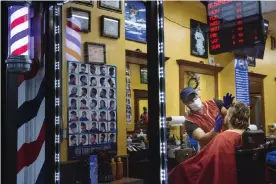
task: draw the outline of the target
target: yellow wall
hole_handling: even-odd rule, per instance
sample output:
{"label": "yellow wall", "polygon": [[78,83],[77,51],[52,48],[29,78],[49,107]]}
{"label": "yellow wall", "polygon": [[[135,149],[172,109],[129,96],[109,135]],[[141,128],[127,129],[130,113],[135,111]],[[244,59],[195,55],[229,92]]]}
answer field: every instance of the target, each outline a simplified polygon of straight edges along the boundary
{"label": "yellow wall", "polygon": [[[124,5],[122,14],[118,13],[114,13],[110,11],[99,9],[95,4],[93,8],[80,5],[73,3],[68,3],[63,6],[63,32],[65,31],[65,27],[67,14],[67,8],[71,6],[91,11],[91,32],[87,33],[81,33],[83,43],[86,42],[102,43],[106,44],[106,54],[107,64],[117,66],[117,78],[120,80],[117,80],[117,104],[120,110],[119,109],[117,113],[118,117],[117,121],[118,123],[118,154],[126,154],[126,113],[126,104],[125,100],[126,96],[125,75],[125,46],[124,23]],[[100,21],[99,19],[101,15],[105,15],[115,17],[121,20],[120,32],[121,32],[120,38],[116,40],[100,37]],[[66,129],[67,127],[67,116],[66,112],[67,102],[66,98],[67,96],[67,87],[66,82],[63,82],[63,124]],[[67,161],[67,141],[63,140],[61,144],[61,161]],[[66,61],[64,56],[63,59],[63,81],[66,81],[67,77],[67,66]],[[65,40],[65,34],[63,34],[63,40]],[[65,51],[62,53],[65,54]]]}

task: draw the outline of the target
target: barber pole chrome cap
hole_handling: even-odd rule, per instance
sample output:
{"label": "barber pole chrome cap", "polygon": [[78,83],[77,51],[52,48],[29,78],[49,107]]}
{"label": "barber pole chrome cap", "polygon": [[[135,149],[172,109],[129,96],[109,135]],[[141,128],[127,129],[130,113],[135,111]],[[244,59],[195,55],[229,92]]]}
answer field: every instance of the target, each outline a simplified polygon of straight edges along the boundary
{"label": "barber pole chrome cap", "polygon": [[10,2],[8,6],[8,57],[6,61],[7,67],[7,71],[9,72],[22,73],[30,71],[32,62],[30,58],[31,58],[31,44],[30,36],[31,37],[30,31],[31,29],[31,14],[30,3],[26,2]]}
{"label": "barber pole chrome cap", "polygon": [[31,66],[32,62],[29,58],[29,57],[25,55],[21,55],[15,56],[12,55],[8,57],[6,61],[7,67],[8,72],[19,73],[29,72],[31,70]]}

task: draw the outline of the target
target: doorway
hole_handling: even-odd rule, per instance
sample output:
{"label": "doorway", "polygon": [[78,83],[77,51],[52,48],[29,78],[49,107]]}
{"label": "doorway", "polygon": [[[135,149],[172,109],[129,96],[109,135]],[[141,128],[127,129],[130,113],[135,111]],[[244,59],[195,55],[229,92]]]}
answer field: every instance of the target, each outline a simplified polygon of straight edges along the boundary
{"label": "doorway", "polygon": [[249,82],[250,100],[250,122],[251,124],[255,124],[257,127],[265,132],[265,118],[264,99],[264,94],[263,79],[267,76],[265,75],[258,74],[250,72],[248,74],[249,78]]}

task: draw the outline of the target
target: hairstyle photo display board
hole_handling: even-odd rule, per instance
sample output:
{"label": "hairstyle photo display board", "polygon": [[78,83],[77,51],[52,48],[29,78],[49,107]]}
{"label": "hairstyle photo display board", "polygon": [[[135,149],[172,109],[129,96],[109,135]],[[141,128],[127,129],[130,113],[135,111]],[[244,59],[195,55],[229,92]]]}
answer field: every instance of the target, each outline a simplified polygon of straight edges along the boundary
{"label": "hairstyle photo display board", "polygon": [[83,156],[87,156],[98,151],[107,151],[112,155],[117,153],[117,100],[116,96],[117,92],[116,87],[116,67],[108,65],[97,65],[87,64],[80,62],[68,62],[68,124],[68,159],[73,160]]}

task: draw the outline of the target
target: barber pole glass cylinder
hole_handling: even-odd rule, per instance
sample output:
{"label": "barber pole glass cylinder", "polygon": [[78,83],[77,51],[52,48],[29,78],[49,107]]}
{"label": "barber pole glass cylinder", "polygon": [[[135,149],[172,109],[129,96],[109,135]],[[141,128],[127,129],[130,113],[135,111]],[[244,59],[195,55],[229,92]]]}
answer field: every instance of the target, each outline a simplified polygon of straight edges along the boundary
{"label": "barber pole glass cylinder", "polygon": [[28,72],[31,68],[32,61],[30,59],[30,8],[28,4],[20,5],[15,4],[17,5],[12,5],[8,7],[8,57],[6,62],[7,64],[7,70],[11,72],[21,73],[24,72]]}

